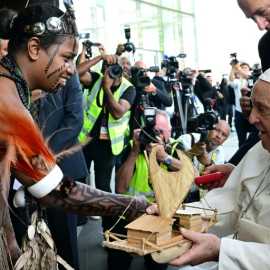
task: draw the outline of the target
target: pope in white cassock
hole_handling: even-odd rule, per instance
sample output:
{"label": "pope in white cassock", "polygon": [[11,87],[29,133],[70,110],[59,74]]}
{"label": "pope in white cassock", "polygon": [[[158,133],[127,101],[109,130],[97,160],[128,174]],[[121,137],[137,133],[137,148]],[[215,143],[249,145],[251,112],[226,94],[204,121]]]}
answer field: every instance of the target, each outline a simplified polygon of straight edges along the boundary
{"label": "pope in white cassock", "polygon": [[224,187],[215,189],[209,192],[200,203],[200,206],[207,208],[217,208],[219,213],[218,218],[218,223],[212,227],[211,233],[207,234],[198,233],[185,230],[182,232],[185,237],[193,242],[193,247],[187,252],[170,263],[179,266],[188,264],[195,265],[210,261],[217,261],[217,266],[206,269],[232,270],[242,269],[245,270],[270,270],[270,69],[267,69],[261,76],[254,86],[252,93],[252,111],[249,118],[250,123],[254,124],[258,128],[260,132],[261,141],[254,146],[246,155],[238,166],[233,170]]}

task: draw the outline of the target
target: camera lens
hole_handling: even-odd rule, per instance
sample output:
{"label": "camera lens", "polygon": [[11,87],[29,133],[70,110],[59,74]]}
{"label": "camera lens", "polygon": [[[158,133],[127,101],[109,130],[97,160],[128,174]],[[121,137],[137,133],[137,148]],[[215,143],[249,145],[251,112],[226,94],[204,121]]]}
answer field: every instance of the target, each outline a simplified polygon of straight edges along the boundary
{"label": "camera lens", "polygon": [[122,67],[118,64],[112,64],[114,65],[110,65],[108,68],[108,73],[111,79],[113,79],[120,78],[122,75],[123,71]]}
{"label": "camera lens", "polygon": [[128,42],[129,43],[124,44],[125,50],[125,51],[130,52],[131,52],[135,49],[134,48],[133,44]]}

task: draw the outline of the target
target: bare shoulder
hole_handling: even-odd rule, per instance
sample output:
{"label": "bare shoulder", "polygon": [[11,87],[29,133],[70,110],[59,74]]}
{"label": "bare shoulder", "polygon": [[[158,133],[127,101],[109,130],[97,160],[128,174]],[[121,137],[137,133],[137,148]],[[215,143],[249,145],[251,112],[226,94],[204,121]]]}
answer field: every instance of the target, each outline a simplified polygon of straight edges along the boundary
{"label": "bare shoulder", "polygon": [[[17,89],[15,83],[11,79],[1,76],[0,77],[0,90],[1,92],[0,105],[2,108],[7,106],[11,107],[12,106],[17,109],[22,108],[23,108],[23,105],[18,94]],[[1,73],[3,71],[1,70],[0,70]]]}

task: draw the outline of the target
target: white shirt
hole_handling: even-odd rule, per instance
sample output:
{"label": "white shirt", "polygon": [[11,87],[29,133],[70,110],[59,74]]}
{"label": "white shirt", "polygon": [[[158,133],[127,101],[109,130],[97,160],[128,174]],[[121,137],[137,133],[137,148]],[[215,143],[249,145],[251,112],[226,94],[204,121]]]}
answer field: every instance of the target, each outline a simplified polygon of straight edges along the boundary
{"label": "white shirt", "polygon": [[241,96],[242,96],[241,91],[242,88],[247,86],[247,80],[245,79],[235,79],[235,80],[230,82],[229,84],[233,87],[235,96],[235,110],[239,112],[243,112],[242,111],[240,104],[240,100]]}
{"label": "white shirt", "polygon": [[[212,151],[208,153],[208,155],[212,161],[216,164],[224,164],[225,162],[225,156],[224,149],[221,145]],[[192,145],[192,136],[189,134],[183,134],[185,135],[181,135],[179,139],[182,144],[183,144],[185,152],[191,149]],[[200,171],[202,170],[200,162],[195,158],[193,162],[195,167]],[[198,142],[200,138],[200,134],[198,133],[192,133],[192,134],[194,138],[194,143],[196,143]]]}

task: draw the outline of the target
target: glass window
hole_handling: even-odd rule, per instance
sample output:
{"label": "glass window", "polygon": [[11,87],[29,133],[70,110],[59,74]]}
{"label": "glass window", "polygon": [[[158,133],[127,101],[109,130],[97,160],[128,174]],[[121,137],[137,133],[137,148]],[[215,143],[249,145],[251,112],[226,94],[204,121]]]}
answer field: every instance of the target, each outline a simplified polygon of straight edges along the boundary
{"label": "glass window", "polygon": [[181,52],[186,52],[194,63],[196,60],[196,43],[194,23],[194,16],[181,13],[181,10],[188,12],[193,12],[193,4],[194,0],[149,0],[145,1],[127,0],[87,0],[74,0],[75,8],[78,20],[79,32],[89,32],[91,41],[103,43],[108,53],[114,53],[118,44],[126,42],[124,31],[125,25],[129,25],[131,30],[131,40],[137,48],[136,59],[146,58],[148,63],[152,58],[152,65],[156,64],[161,59],[163,54],[170,55],[177,55]]}
{"label": "glass window", "polygon": [[189,66],[196,66],[197,56],[197,51],[196,44],[197,46],[195,29],[194,20],[192,16],[184,15],[182,17],[182,33],[183,37],[182,44],[182,48],[183,52],[187,54],[187,58],[185,60]]}
{"label": "glass window", "polygon": [[180,2],[181,11],[190,13],[194,13],[194,1],[192,0],[178,0],[182,2]]}

